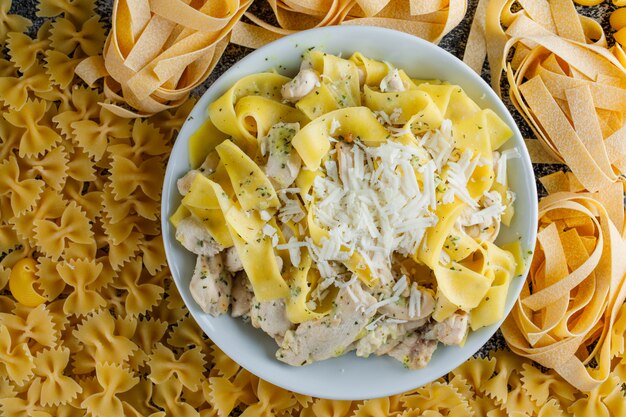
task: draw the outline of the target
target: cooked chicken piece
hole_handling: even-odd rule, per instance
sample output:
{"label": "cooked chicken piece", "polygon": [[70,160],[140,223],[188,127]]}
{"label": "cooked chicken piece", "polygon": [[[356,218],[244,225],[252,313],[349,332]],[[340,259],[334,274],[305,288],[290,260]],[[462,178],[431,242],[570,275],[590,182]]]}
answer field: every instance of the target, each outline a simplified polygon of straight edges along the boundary
{"label": "cooked chicken piece", "polygon": [[225,249],[225,265],[226,269],[230,272],[237,272],[243,270],[243,266],[241,260],[235,247],[235,246]]}
{"label": "cooked chicken piece", "polygon": [[402,297],[395,303],[391,303],[384,306],[379,309],[379,313],[385,314],[387,317],[400,320],[412,321],[428,317],[433,313],[435,306],[435,300],[431,292],[418,289],[413,297],[419,297],[416,304],[420,307],[415,311],[411,311],[410,305],[411,297]]}
{"label": "cooked chicken piece", "polygon": [[176,229],[176,239],[188,250],[198,255],[213,256],[220,252],[224,249],[221,245],[214,240],[202,222],[193,216],[190,216],[182,220],[181,220]]}
{"label": "cooked chicken piece", "polygon": [[196,170],[191,170],[184,175],[184,176],[177,180],[177,187],[180,194],[184,196],[188,193],[194,180],[199,173],[200,175],[200,171]]}
{"label": "cooked chicken piece", "polygon": [[357,341],[356,346],[356,355],[362,357],[368,357],[370,354],[375,353],[385,345],[392,344],[401,337],[405,333],[401,326],[402,325],[391,323],[384,323],[379,325],[372,330],[368,331],[366,335]]}
{"label": "cooked chicken piece", "polygon": [[316,87],[320,86],[320,77],[314,70],[306,68],[307,69],[301,69],[299,73],[289,82],[283,85],[281,89],[282,98],[290,102],[296,102],[298,101],[310,93]]}
{"label": "cooked chicken piece", "polygon": [[398,345],[388,352],[389,356],[393,357],[403,363],[408,369],[417,369],[425,367],[429,362],[437,346],[437,341],[424,339],[420,333],[411,333]]}
{"label": "cooked chicken piece", "polygon": [[359,66],[357,66],[357,70],[359,78],[359,83],[361,87],[365,84],[366,78],[366,74],[364,70]]}
{"label": "cooked chicken piece", "polygon": [[291,142],[296,133],[299,131],[299,123],[284,123],[280,122],[272,126],[264,140],[269,153],[268,160],[265,171],[268,176],[280,188],[286,188],[292,184],[300,171],[302,162],[300,157],[297,152],[293,147]]}
{"label": "cooked chicken piece", "polygon": [[[290,365],[298,366],[333,357],[343,354],[370,320],[375,313],[374,311],[368,311],[368,307],[376,303],[376,299],[362,289],[358,282],[350,286],[340,289],[337,296],[335,309],[330,314],[319,319],[308,321],[301,324],[293,331],[287,331],[280,349],[275,353],[278,359]],[[349,295],[350,290],[355,297],[356,301]]]}
{"label": "cooked chicken piece", "polygon": [[425,333],[425,338],[439,341],[447,345],[459,345],[464,339],[468,331],[469,323],[469,317],[466,312],[452,314],[451,316],[441,322],[435,324],[429,331]]}
{"label": "cooked chicken piece", "polygon": [[384,322],[373,330],[369,331],[367,335],[357,341],[356,347],[357,351],[357,356],[362,356],[366,357],[373,353],[378,356],[387,354],[391,350],[401,343],[405,336],[426,324],[429,318],[428,317],[410,321],[404,323],[390,323]]}
{"label": "cooked chicken piece", "polygon": [[394,68],[394,69],[390,70],[386,76],[381,80],[380,87],[381,92],[401,92],[406,90],[405,86],[401,78],[398,70]]}
{"label": "cooked chicken piece", "polygon": [[252,287],[246,274],[244,271],[236,273],[233,281],[233,285],[231,297],[231,316],[234,317],[249,316],[254,295]]}
{"label": "cooked chicken piece", "polygon": [[279,345],[282,343],[286,332],[290,330],[293,325],[288,319],[286,313],[286,308],[284,300],[280,299],[263,302],[259,302],[253,298],[250,313],[251,324],[256,328],[260,328],[266,333],[276,340]]}
{"label": "cooked chicken piece", "polygon": [[223,269],[221,254],[210,257],[200,255],[197,259],[196,266],[190,284],[190,291],[193,298],[197,302],[204,312],[208,313],[215,317],[227,312],[230,302],[231,287],[232,283],[231,276],[228,272]]}

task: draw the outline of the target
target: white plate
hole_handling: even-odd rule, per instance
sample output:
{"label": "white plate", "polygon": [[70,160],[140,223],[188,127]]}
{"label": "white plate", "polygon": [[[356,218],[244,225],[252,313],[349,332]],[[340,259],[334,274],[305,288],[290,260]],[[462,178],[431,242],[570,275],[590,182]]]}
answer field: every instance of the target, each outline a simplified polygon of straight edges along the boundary
{"label": "white plate", "polygon": [[[168,164],[164,182],[162,208],[162,228],[167,259],[177,286],[189,310],[200,326],[219,348],[252,373],[278,386],[312,396],[333,399],[363,399],[392,395],[424,385],[446,374],[477,352],[499,327],[500,323],[470,333],[464,347],[446,347],[440,344],[427,368],[416,370],[405,369],[401,363],[388,357],[357,358],[353,353],[340,357],[301,367],[291,367],[275,359],[276,344],[269,336],[238,319],[225,316],[214,318],[201,311],[190,295],[188,286],[195,262],[195,255],[188,252],[175,240],[173,227],[168,220],[181,201],[175,181],[190,169],[188,158],[188,140],[207,117],[207,107],[237,81],[244,76],[273,69],[292,76],[297,72],[303,52],[312,47],[347,57],[358,50],[368,57],[387,61],[404,70],[413,78],[446,80],[459,85],[483,108],[492,108],[514,130],[514,136],[504,148],[516,147],[523,157],[512,160],[508,163],[510,188],[517,193],[516,212],[512,225],[500,232],[499,242],[507,242],[520,238],[525,250],[534,250],[537,222],[537,197],[532,166],[521,135],[505,106],[485,82],[457,58],[440,48],[423,40],[403,33],[385,29],[359,26],[339,26],[322,28],[298,33],[281,39],[255,51],[237,63],[218,79],[200,99],[179,133]],[[507,315],[521,289],[523,278],[514,278],[508,294],[506,308]]]}

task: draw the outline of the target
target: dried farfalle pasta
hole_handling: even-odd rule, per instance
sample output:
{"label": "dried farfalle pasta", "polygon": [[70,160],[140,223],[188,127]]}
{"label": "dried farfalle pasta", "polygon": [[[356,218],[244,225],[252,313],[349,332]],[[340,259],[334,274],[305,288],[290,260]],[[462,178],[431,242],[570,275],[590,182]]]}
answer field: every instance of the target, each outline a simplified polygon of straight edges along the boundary
{"label": "dried farfalle pasta", "polygon": [[55,219],[61,217],[67,204],[59,193],[50,188],[46,188],[42,192],[40,197],[36,202],[33,208],[11,218],[10,223],[20,238],[29,241],[32,246],[36,245],[35,234],[33,228],[35,221],[43,219]]}
{"label": "dried farfalle pasta", "polygon": [[99,417],[120,416],[124,415],[122,402],[116,395],[129,390],[139,382],[139,379],[130,371],[118,365],[105,363],[96,365],[96,375],[101,391],[85,398],[81,405],[91,415],[95,417]]}
{"label": "dried farfalle pasta", "polygon": [[184,402],[181,397],[183,386],[181,382],[176,378],[170,378],[162,383],[155,385],[152,400],[157,406],[165,410],[168,415],[184,417],[200,417],[200,414],[190,405]]}
{"label": "dried farfalle pasta", "polygon": [[98,102],[103,98],[97,90],[86,87],[79,87],[72,88],[71,94],[71,108],[62,110],[52,119],[63,135],[67,138],[72,138],[72,129],[71,124],[77,121],[97,118],[99,114],[99,109]]}
{"label": "dried farfalle pasta", "polygon": [[508,400],[508,385],[512,380],[519,379],[523,363],[529,363],[526,360],[508,351],[497,351],[491,356],[496,359],[495,366],[495,374],[485,381],[480,388],[484,393],[494,399],[496,403],[501,405]]}
{"label": "dried farfalle pasta", "polygon": [[528,395],[537,405],[542,406],[552,399],[558,399],[560,404],[567,406],[571,405],[576,399],[575,395],[577,390],[559,376],[552,370],[547,372],[543,372],[530,364],[525,363],[522,365],[521,378],[523,386]]}
{"label": "dried farfalle pasta", "polygon": [[34,64],[20,76],[16,76],[0,77],[0,100],[13,109],[20,110],[26,103],[30,92],[41,93],[49,92],[53,89],[50,81],[43,68],[38,64]]}
{"label": "dried farfalle pasta", "polygon": [[69,161],[65,148],[61,146],[57,146],[44,153],[43,155],[36,157],[28,157],[24,158],[18,157],[18,164],[20,167],[20,172],[25,176],[29,178],[35,178],[40,177],[46,184],[46,186],[54,190],[59,191],[63,188],[67,175],[67,164]]}
{"label": "dried farfalle pasta", "polygon": [[[238,371],[240,367],[226,355],[220,351],[216,354],[215,349],[220,349],[213,345],[209,345],[206,340],[203,332],[194,319],[190,316],[186,316],[175,324],[170,331],[166,342],[173,347],[184,348],[194,346],[201,346],[210,347],[210,358],[213,366],[222,369],[221,375],[230,378]],[[229,363],[220,363],[229,361]]]}
{"label": "dried farfalle pasta", "polygon": [[7,121],[13,125],[16,129],[20,129],[22,133],[20,140],[19,153],[19,157],[39,155],[55,146],[61,139],[60,135],[52,128],[41,122],[47,110],[47,102],[42,100],[27,100],[19,110],[15,109],[10,109],[4,116]]}
{"label": "dried farfalle pasta", "polygon": [[115,224],[123,221],[135,213],[145,219],[152,220],[156,220],[160,209],[160,201],[152,199],[142,193],[136,193],[128,198],[116,201],[111,184],[107,183],[104,188],[102,205],[107,217],[111,224]]}
{"label": "dried farfalle pasta", "polygon": [[78,46],[83,52],[89,56],[100,54],[106,36],[103,25],[99,20],[99,16],[95,15],[79,25],[75,25],[71,20],[64,18],[60,18],[56,19],[52,26],[50,39],[52,48],[57,51],[68,55],[74,52]]}
{"label": "dried farfalle pasta", "polygon": [[0,324],[0,377],[8,377],[8,379],[18,384],[22,384],[33,375],[33,366],[34,368],[33,358],[26,343],[17,343],[13,342],[8,328],[4,325]]}
{"label": "dried farfalle pasta", "polygon": [[169,379],[176,377],[186,387],[193,391],[199,390],[203,377],[203,373],[205,365],[204,355],[199,347],[186,350],[179,358],[176,358],[173,352],[163,344],[159,343],[155,348],[149,359],[148,363],[151,371],[149,377],[155,384],[159,384]]}
{"label": "dried farfalle pasta", "polygon": [[308,408],[302,408],[301,417],[347,417],[352,415],[353,409],[353,401],[330,400],[321,398],[315,400]]}
{"label": "dried farfalle pasta", "polygon": [[34,358],[34,373],[41,382],[40,402],[43,406],[58,405],[63,403],[67,403],[74,399],[82,390],[79,384],[72,378],[64,374],[69,361],[70,351],[66,348],[56,348],[42,351]]}
{"label": "dried farfalle pasta", "polygon": [[13,0],[5,0],[0,3],[0,43],[4,43],[8,32],[25,32],[32,24],[32,22],[24,17],[14,14],[9,14]]}
{"label": "dried farfalle pasta", "polygon": [[579,399],[566,410],[577,417],[613,416],[617,416],[621,414],[612,413],[609,405],[613,408],[619,408],[618,404],[606,400],[617,394],[622,397],[621,401],[623,401],[623,394],[621,388],[621,382],[617,376],[610,376],[601,384],[589,392],[585,393],[584,397]]}
{"label": "dried farfalle pasta", "polygon": [[94,8],[95,4],[94,0],[41,0],[38,5],[37,16],[44,17],[55,17],[61,15],[75,22],[83,22],[94,15]]}
{"label": "dried farfalle pasta", "polygon": [[72,82],[75,76],[74,71],[76,67],[82,60],[82,58],[72,58],[65,54],[54,50],[47,50],[45,53],[45,62],[44,66],[51,82],[63,89],[67,88]]}
{"label": "dried farfalle pasta", "polygon": [[20,71],[26,71],[37,62],[38,55],[42,53],[48,45],[49,41],[47,40],[34,40],[26,34],[18,32],[10,32],[7,36],[6,44],[11,60]]}
{"label": "dried farfalle pasta", "polygon": [[112,190],[115,196],[116,200],[126,199],[139,188],[146,195],[154,200],[158,200],[161,192],[161,179],[164,172],[164,168],[161,159],[157,157],[147,158],[138,164],[128,158],[118,155],[113,155],[111,165],[111,180]]}
{"label": "dried farfalle pasta", "polygon": [[491,378],[495,370],[496,362],[494,358],[471,358],[452,371],[453,375],[462,377],[473,389],[477,393],[482,392],[481,387],[484,382]]}
{"label": "dried farfalle pasta", "polygon": [[71,248],[73,244],[84,245],[95,248],[95,244],[88,218],[84,212],[79,208],[75,202],[70,202],[59,219],[54,219],[59,222],[46,219],[36,220],[34,224],[35,228],[35,239],[37,243],[37,247],[47,256],[55,260],[59,258],[64,252]]}
{"label": "dried farfalle pasta", "polygon": [[28,179],[20,180],[19,167],[16,157],[12,155],[9,159],[5,160],[0,163],[0,197],[7,196],[10,202],[11,215],[3,214],[7,218],[13,217],[33,208],[41,194],[45,184],[42,180],[34,179]]}
{"label": "dried farfalle pasta", "polygon": [[278,387],[263,380],[259,380],[255,391],[258,402],[252,404],[247,407],[241,415],[245,417],[260,416],[264,416],[271,417],[282,412],[289,409],[295,405],[296,401],[292,394],[288,391]]}
{"label": "dried farfalle pasta", "polygon": [[403,407],[418,409],[422,411],[431,410],[447,414],[470,417],[472,413],[466,400],[454,387],[446,383],[434,382],[421,388],[416,389],[415,392],[407,394],[401,396]]}
{"label": "dried farfalle pasta", "polygon": [[77,181],[84,182],[96,181],[96,168],[93,162],[85,152],[81,148],[65,142],[64,145],[67,151],[68,157],[69,159],[67,172],[69,177]]}
{"label": "dried farfalle pasta", "polygon": [[103,156],[107,147],[109,137],[116,138],[126,138],[130,136],[130,128],[128,120],[117,117],[105,108],[100,108],[99,122],[92,120],[80,120],[71,123],[72,135],[77,145],[84,149],[89,156],[96,161],[99,161]]}
{"label": "dried farfalle pasta", "polygon": [[145,282],[142,278],[142,261],[141,257],[137,257],[126,262],[119,271],[115,280],[111,285],[116,289],[126,291],[125,307],[128,314],[133,315],[143,314],[153,306],[156,305],[163,295],[164,289],[160,286]]}
{"label": "dried farfalle pasta", "polygon": [[202,385],[203,391],[209,403],[217,412],[218,416],[223,417],[229,416],[235,407],[241,403],[250,404],[256,400],[255,396],[250,385],[250,374],[243,369],[231,382],[229,378],[223,377],[212,377]]}
{"label": "dried farfalle pasta", "polygon": [[137,349],[137,345],[126,337],[120,335],[115,332],[115,321],[108,310],[102,310],[99,312],[91,314],[73,331],[74,336],[86,347],[93,347],[93,358],[96,363],[102,363],[106,362],[119,364],[125,362],[132,353]]}
{"label": "dried farfalle pasta", "polygon": [[30,385],[26,384],[24,385],[25,395],[18,396],[11,398],[6,398],[0,399],[0,409],[3,413],[3,416],[12,417],[32,416],[35,417],[52,417],[52,415],[46,411],[46,409],[39,404],[39,394],[41,390],[41,382],[38,380],[34,380]]}
{"label": "dried farfalle pasta", "polygon": [[129,159],[153,156],[160,156],[168,154],[171,148],[165,135],[155,126],[144,120],[136,119],[133,124],[130,140],[120,141],[109,146],[109,151],[113,154],[119,155]]}
{"label": "dried farfalle pasta", "polygon": [[12,343],[17,344],[26,343],[33,347],[34,343],[42,346],[49,347],[55,346],[58,338],[58,333],[51,314],[43,303],[38,306],[33,308],[24,307],[20,305],[13,310],[13,314],[5,313],[0,313],[0,324],[5,326],[8,330],[11,336]]}
{"label": "dried farfalle pasta", "polygon": [[84,259],[76,259],[68,261],[64,261],[57,264],[56,269],[63,282],[75,289],[65,299],[63,310],[66,314],[84,315],[90,312],[95,311],[105,306],[106,302],[100,294],[91,288],[92,284],[96,281],[103,270],[103,265],[94,260]]}
{"label": "dried farfalle pasta", "polygon": [[132,339],[137,343],[139,348],[130,359],[130,365],[132,369],[138,369],[147,361],[150,354],[152,354],[155,347],[163,338],[168,328],[168,323],[152,318],[148,319],[144,318],[140,318],[137,322],[137,326]]}
{"label": "dried farfalle pasta", "polygon": [[142,257],[144,267],[150,275],[154,275],[167,265],[162,237],[160,235],[145,241],[140,246],[140,250],[143,256]]}
{"label": "dried farfalle pasta", "polygon": [[92,190],[92,184],[74,180],[75,179],[68,179],[62,191],[62,194],[65,200],[76,202],[79,207],[83,210],[90,221],[94,222],[98,216],[99,218],[102,208],[102,191]]}

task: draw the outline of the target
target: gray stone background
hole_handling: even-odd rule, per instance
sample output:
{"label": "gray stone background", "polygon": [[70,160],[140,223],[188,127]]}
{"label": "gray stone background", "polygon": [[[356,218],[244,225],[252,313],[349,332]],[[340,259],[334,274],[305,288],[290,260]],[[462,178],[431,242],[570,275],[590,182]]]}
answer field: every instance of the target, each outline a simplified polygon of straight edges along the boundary
{"label": "gray stone background", "polygon": [[[478,0],[469,0],[467,13],[461,23],[441,40],[439,46],[458,57],[462,59],[465,46],[474,13]],[[193,95],[201,95],[218,77],[235,63],[253,50],[231,44],[227,48],[216,68],[204,84],[195,90]],[[610,12],[615,8],[610,2],[605,2],[597,6],[589,7],[576,6],[580,13],[593,18],[602,24],[611,44],[612,40],[609,19]],[[37,0],[13,0],[10,12],[19,14],[32,20],[34,24],[31,30],[31,35],[35,34],[38,27],[45,20],[36,16]],[[269,22],[275,22],[272,11],[265,0],[256,0],[249,10]],[[481,356],[488,354],[491,350],[507,348],[499,330],[483,347],[477,354]],[[106,26],[110,28],[110,19],[113,0],[96,0],[96,9]],[[515,119],[524,137],[531,138],[535,136],[505,95],[504,100]],[[564,168],[560,165],[534,164],[536,178]],[[481,76],[489,83],[488,67],[486,63]],[[546,192],[537,181],[538,194],[542,195]]]}

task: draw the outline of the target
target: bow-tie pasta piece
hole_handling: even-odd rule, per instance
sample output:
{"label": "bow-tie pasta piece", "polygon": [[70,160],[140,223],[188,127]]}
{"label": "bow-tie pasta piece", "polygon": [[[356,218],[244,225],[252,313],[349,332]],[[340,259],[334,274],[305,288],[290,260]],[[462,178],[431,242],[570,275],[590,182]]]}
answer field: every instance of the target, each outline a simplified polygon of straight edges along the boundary
{"label": "bow-tie pasta piece", "polygon": [[[579,399],[566,410],[577,417],[614,416],[622,415],[614,412],[618,413],[625,408],[619,403],[623,402],[622,384],[617,376],[611,375],[607,380],[591,391],[584,394],[584,397]],[[621,402],[616,402],[611,400],[622,395]]]}
{"label": "bow-tie pasta piece", "polygon": [[40,17],[55,17],[60,15],[74,22],[79,23],[83,22],[94,15],[95,1],[93,0],[41,0],[38,5],[37,11],[36,15]]}
{"label": "bow-tie pasta piece", "polygon": [[418,409],[422,411],[430,410],[447,414],[470,417],[472,414],[469,409],[469,405],[466,400],[455,388],[448,384],[438,382],[434,382],[424,387],[419,388],[413,393],[402,395],[402,403],[404,407],[409,408]]}
{"label": "bow-tie pasta piece", "polygon": [[127,292],[125,303],[127,314],[136,315],[142,314],[158,303],[162,296],[164,291],[163,287],[146,282],[146,278],[142,272],[142,261],[140,257],[136,257],[125,264],[119,272],[115,280],[111,285],[118,290],[123,290]]}
{"label": "bow-tie pasta piece", "polygon": [[22,158],[18,157],[18,164],[20,167],[20,172],[28,178],[35,178],[40,177],[46,184],[50,188],[60,192],[67,177],[67,165],[69,161],[68,155],[63,146],[57,146],[38,157]]}
{"label": "bow-tie pasta piece", "polygon": [[482,392],[481,389],[483,383],[492,377],[495,370],[496,362],[495,358],[471,358],[452,371],[453,375],[463,378],[473,389],[477,393]]}
{"label": "bow-tie pasta piece", "polygon": [[60,136],[56,131],[45,124],[41,123],[47,110],[48,103],[43,100],[27,100],[23,106],[18,110],[14,109],[9,110],[5,115],[6,120],[16,128],[21,129],[22,135],[20,140],[19,153],[19,157],[39,155],[49,150],[61,140]]}
{"label": "bow-tie pasta piece", "polygon": [[33,366],[34,368],[33,358],[26,343],[15,343],[12,339],[8,328],[4,325],[0,324],[0,377],[8,377],[8,379],[18,384],[22,384],[33,375]]}
{"label": "bow-tie pasta piece", "polygon": [[137,163],[130,159],[119,155],[113,155],[111,165],[111,175],[110,177],[114,195],[116,200],[121,200],[129,197],[138,189],[153,200],[157,200],[160,198],[162,177],[164,172],[163,163],[160,158],[156,157],[149,158]]}
{"label": "bow-tie pasta piece", "polygon": [[241,415],[247,417],[257,416],[262,417],[271,417],[293,407],[296,403],[296,401],[292,394],[288,391],[271,384],[268,382],[263,380],[259,380],[256,390],[256,395],[258,402],[248,406]]}
{"label": "bow-tie pasta piece", "polygon": [[530,364],[524,363],[522,373],[522,383],[531,400],[535,402],[538,406],[542,406],[549,401],[557,399],[564,410],[568,408],[576,399],[577,390],[559,376],[552,370],[545,373]]}
{"label": "bow-tie pasta piece", "polygon": [[57,348],[43,351],[38,354],[34,359],[35,368],[34,372],[41,380],[41,386],[40,401],[43,406],[56,405],[67,403],[75,398],[82,390],[79,384],[70,377],[63,374],[69,362],[70,351],[66,348]]}
{"label": "bow-tie pasta piece", "polygon": [[122,222],[135,213],[145,219],[152,220],[156,220],[160,209],[160,201],[152,199],[142,193],[134,193],[131,197],[117,201],[113,191],[111,183],[107,183],[104,187],[104,191],[102,195],[103,200],[102,204],[108,220],[112,224],[116,224]]}
{"label": "bow-tie pasta piece", "polygon": [[205,368],[205,363],[204,356],[200,347],[187,350],[177,359],[172,351],[163,344],[158,344],[149,358],[150,374],[150,378],[156,385],[175,377],[180,380],[183,385],[193,391],[199,390],[203,377],[203,372]]}
{"label": "bow-tie pasta piece", "polygon": [[11,60],[22,73],[27,70],[36,63],[39,55],[43,55],[45,50],[48,48],[50,42],[48,39],[51,26],[51,22],[46,22],[38,29],[37,38],[33,39],[24,33],[16,32],[12,32],[8,34],[6,43]]}
{"label": "bow-tie pasta piece", "polygon": [[97,364],[107,362],[120,364],[126,361],[131,354],[137,349],[137,345],[126,337],[120,335],[115,330],[115,321],[108,310],[100,310],[102,311],[89,315],[73,332],[74,336],[84,345],[93,348],[93,358]]}
{"label": "bow-tie pasta piece", "polygon": [[95,15],[80,25],[75,25],[71,20],[63,18],[56,19],[52,26],[50,39],[52,48],[57,51],[68,55],[74,52],[78,46],[83,52],[89,56],[100,54],[106,36],[103,25],[99,20],[99,16]]}
{"label": "bow-tie pasta piece", "polygon": [[26,103],[29,96],[29,92],[40,93],[50,92],[52,88],[50,81],[43,68],[38,64],[34,64],[20,76],[16,76],[0,77],[0,100],[12,108],[19,111]]}
{"label": "bow-tie pasta piece", "polygon": [[[155,407],[151,400],[154,391],[154,387],[151,381],[145,377],[141,376],[138,383],[129,390],[118,395],[118,398],[123,401],[124,405],[132,408],[131,414],[127,414],[125,415],[156,417],[156,413],[159,413],[159,409]],[[165,413],[163,413],[163,417],[165,417]],[[124,412],[127,412],[126,407]]]}
{"label": "bow-tie pasta piece", "polygon": [[26,343],[31,347],[31,352],[38,345],[46,347],[51,347],[55,346],[58,339],[58,332],[56,328],[51,313],[43,303],[33,309],[25,307],[19,305],[13,310],[13,314],[5,313],[0,313],[0,325],[4,325],[8,330],[11,335],[12,342],[17,344]]}
{"label": "bow-tie pasta piece", "polygon": [[92,120],[81,120],[71,123],[72,135],[75,141],[93,160],[98,161],[103,157],[108,144],[108,138],[126,138],[130,136],[130,128],[128,120],[120,118],[104,108],[100,108],[99,122]]}
{"label": "bow-tie pasta piece", "polygon": [[106,302],[101,295],[91,288],[92,284],[96,281],[103,270],[103,265],[93,260],[80,259],[61,262],[55,268],[63,281],[74,289],[65,300],[63,309],[66,314],[84,315],[88,313],[99,309],[105,306]]}
{"label": "bow-tie pasta piece", "polygon": [[129,140],[115,141],[110,145],[108,149],[111,154],[122,156],[129,159],[146,158],[152,156],[161,156],[169,154],[171,147],[168,141],[159,128],[145,120],[140,119],[136,119],[133,123],[132,131]]}
{"label": "bow-tie pasta piece", "polygon": [[86,87],[79,86],[72,89],[70,103],[70,108],[64,110],[58,113],[52,120],[56,126],[66,138],[73,138],[71,124],[77,121],[97,118],[99,114],[99,109],[98,102],[103,98],[97,90]]}
{"label": "bow-tie pasta piece", "polygon": [[31,209],[36,204],[37,200],[40,196],[45,184],[43,181],[36,179],[30,179],[20,180],[19,166],[16,157],[12,155],[9,159],[5,160],[0,163],[0,197],[5,196],[10,198],[10,208],[12,211],[11,215],[7,215],[7,213],[3,213],[3,217],[9,218]]}
{"label": "bow-tie pasta piece", "polygon": [[158,236],[143,242],[140,246],[140,250],[143,255],[143,260],[144,266],[149,273],[149,274],[154,275],[161,270],[167,265],[162,237]]}
{"label": "bow-tie pasta piece", "polygon": [[83,211],[79,208],[75,202],[70,202],[59,219],[51,220],[39,220],[35,221],[35,238],[39,249],[47,256],[54,260],[59,259],[64,252],[69,248],[72,243],[93,246],[95,250],[95,243],[93,240],[93,233],[90,226],[89,220]]}
{"label": "bow-tie pasta piece", "polygon": [[60,88],[65,89],[71,84],[74,79],[75,74],[74,71],[76,67],[82,60],[82,58],[73,58],[60,52],[52,50],[47,50],[45,53],[45,62],[44,66],[51,82],[59,86]]}
{"label": "bow-tie pasta piece", "polygon": [[517,381],[521,377],[522,365],[528,361],[508,351],[497,351],[491,356],[496,359],[495,370],[495,375],[490,378],[483,383],[480,388],[484,393],[494,399],[498,405],[502,405],[506,402],[509,394],[507,387],[514,381]]}
{"label": "bow-tie pasta piece", "polygon": [[13,14],[9,14],[13,0],[5,0],[0,3],[0,43],[4,43],[8,32],[24,32],[32,25],[31,21],[19,15]]}
{"label": "bow-tie pasta piece", "polygon": [[347,417],[353,414],[353,401],[346,401],[322,399],[316,399],[312,405],[307,408],[304,408],[301,413],[301,417]]}
{"label": "bow-tie pasta piece", "polygon": [[41,389],[41,382],[36,378],[30,385],[26,384],[24,385],[25,393],[17,397],[0,399],[0,410],[3,414],[3,416],[12,417],[24,416],[35,417],[52,417],[52,415],[46,407],[42,407],[39,403]]}
{"label": "bow-tie pasta piece", "polygon": [[144,366],[150,354],[152,354],[155,347],[163,338],[168,328],[168,323],[152,318],[148,319],[142,318],[137,321],[137,327],[133,337],[133,340],[137,343],[139,348],[129,360],[129,365],[131,369],[138,370]]}
{"label": "bow-tie pasta piece", "polygon": [[94,189],[95,187],[94,183],[84,182],[68,178],[62,191],[65,200],[76,202],[85,213],[88,219],[93,222],[99,217],[102,209],[102,192]]}
{"label": "bow-tie pasta piece", "polygon": [[36,246],[36,241],[33,226],[37,220],[48,219],[55,219],[61,217],[67,204],[59,193],[49,188],[45,188],[41,194],[34,207],[30,210],[13,217],[9,221],[14,228],[21,240],[27,240],[31,246]]}
{"label": "bow-tie pasta piece", "polygon": [[[200,346],[205,348],[205,355],[210,358],[214,368],[219,366],[218,364],[219,360],[215,354],[215,345],[210,344],[206,341],[205,336],[202,330],[191,316],[186,316],[175,324],[171,329],[168,335],[167,344],[175,348],[186,348],[194,346]],[[226,365],[230,368],[236,368],[226,377],[230,378],[239,370],[239,366],[233,361],[220,351],[219,353],[230,360],[235,365]],[[220,375],[225,376],[225,372]]]}
{"label": "bow-tie pasta piece", "polygon": [[159,384],[154,385],[154,393],[151,400],[159,407],[165,410],[166,415],[181,417],[200,417],[200,414],[190,405],[184,402],[181,397],[183,386],[181,382],[176,378],[171,378]]}
{"label": "bow-tie pasta piece", "polygon": [[187,119],[191,111],[194,107],[197,101],[195,98],[190,98],[181,105],[179,107],[158,113],[148,119],[151,123],[155,125],[164,136],[166,141],[170,141],[179,131],[183,124]]}
{"label": "bow-tie pasta piece", "polygon": [[88,413],[95,417],[101,417],[120,416],[124,415],[122,402],[116,395],[129,390],[139,382],[139,379],[130,371],[120,366],[106,363],[96,365],[96,375],[101,391],[88,397],[81,403],[81,407],[86,409]]}
{"label": "bow-tie pasta piece", "polygon": [[84,182],[91,182],[97,179],[96,175],[97,171],[92,160],[89,157],[87,153],[82,150],[82,148],[74,146],[68,142],[64,142],[64,145],[68,154],[69,159],[68,166],[68,177],[77,181]]}

